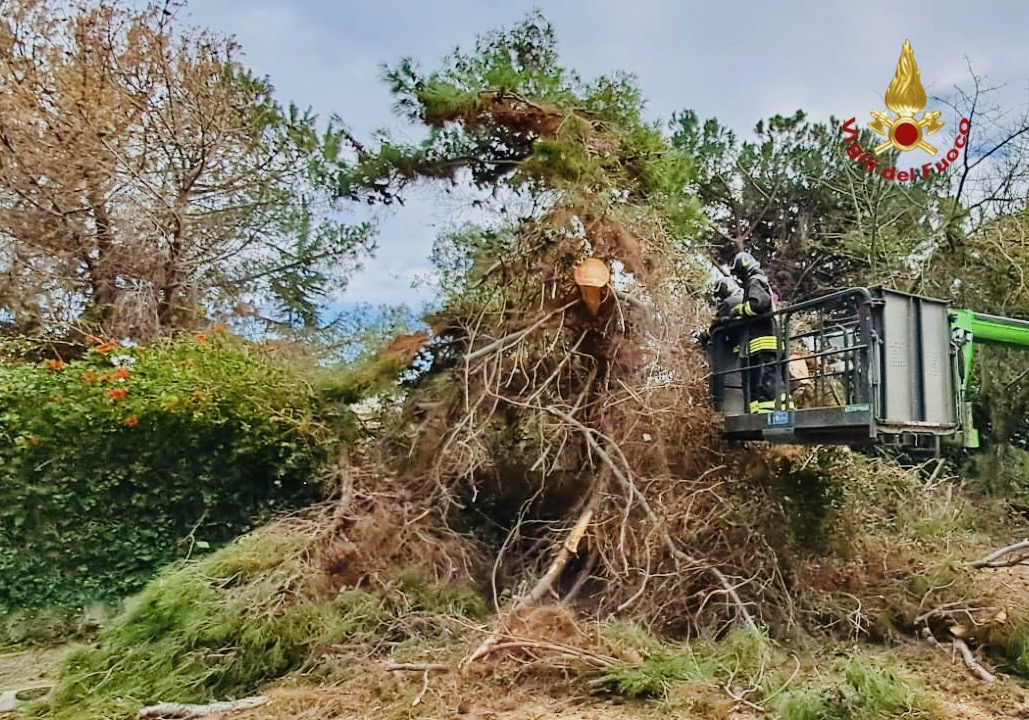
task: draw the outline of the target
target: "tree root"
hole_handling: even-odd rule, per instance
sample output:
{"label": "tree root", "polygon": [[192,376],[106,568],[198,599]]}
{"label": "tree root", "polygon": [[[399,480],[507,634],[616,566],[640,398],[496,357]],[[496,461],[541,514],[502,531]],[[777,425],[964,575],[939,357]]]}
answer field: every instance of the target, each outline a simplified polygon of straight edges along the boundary
{"label": "tree root", "polygon": [[[546,572],[535,585],[530,592],[516,599],[512,605],[511,613],[536,606],[551,588],[572,557],[577,553],[579,543],[584,535],[594,513],[592,502],[580,515],[576,523]],[[473,662],[489,654],[502,638],[501,632],[494,632],[483,641],[480,645],[461,665],[465,669]]]}
{"label": "tree root", "polygon": [[[593,432],[579,421],[569,415],[554,408],[547,408],[548,411],[580,429],[591,448],[607,465],[616,479],[630,497],[638,502],[655,528],[662,528],[662,523],[647,500],[632,481],[619,468],[608,453],[593,436]],[[678,559],[705,569],[717,579],[726,594],[732,601],[750,629],[756,630],[757,626],[751,614],[726,576],[716,567],[707,562],[695,558],[678,548],[668,533],[663,530],[662,535],[663,544],[672,556]]]}

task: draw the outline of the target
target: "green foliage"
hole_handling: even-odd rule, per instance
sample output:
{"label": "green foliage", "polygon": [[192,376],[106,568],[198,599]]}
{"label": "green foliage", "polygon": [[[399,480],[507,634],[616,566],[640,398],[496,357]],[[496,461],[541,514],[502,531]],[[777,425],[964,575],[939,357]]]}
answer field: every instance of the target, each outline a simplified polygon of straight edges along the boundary
{"label": "green foliage", "polygon": [[264,534],[244,537],[205,559],[169,568],[130,601],[125,612],[100,634],[98,646],[79,650],[68,658],[52,700],[35,709],[38,714],[59,719],[98,717],[132,717],[142,705],[158,702],[206,702],[253,693],[263,681],[277,678],[304,665],[314,649],[338,642],[373,628],[387,616],[381,600],[360,590],[331,595],[319,584],[322,579],[303,562],[313,538],[302,535],[279,536]]}
{"label": "green foliage", "polygon": [[834,669],[840,677],[838,683],[790,690],[771,697],[767,704],[774,717],[784,720],[882,720],[901,717],[924,718],[936,717],[938,713],[929,697],[899,677],[895,669],[883,664],[882,659],[855,653],[837,662]]}
{"label": "green foliage", "polygon": [[1025,678],[1029,679],[1029,621],[1021,625],[1012,636],[1007,648],[1007,655],[1010,662],[1012,671]]}
{"label": "green foliage", "polygon": [[803,461],[787,463],[772,472],[775,501],[781,509],[781,516],[785,521],[777,530],[771,529],[771,533],[780,535],[774,546],[785,548],[794,547],[803,552],[819,552],[825,549],[837,524],[837,520],[847,495],[854,491],[846,486],[852,479],[853,459],[833,448],[818,448],[810,453]]}
{"label": "green foliage", "polygon": [[[725,237],[747,237],[747,248],[763,265],[774,287],[786,301],[797,301],[850,284],[909,282],[913,277],[908,266],[911,254],[933,236],[933,224],[944,182],[938,175],[914,185],[895,184],[865,170],[847,156],[838,120],[813,124],[801,110],[790,116],[776,116],[755,124],[754,139],[741,141],[714,118],[702,122],[695,112],[687,110],[672,116],[672,146],[696,160],[695,181],[687,188],[698,195],[716,228],[709,232],[708,242],[720,249],[717,259],[726,263],[739,248]],[[860,144],[867,149],[877,144],[870,130],[861,130]],[[896,161],[896,153],[879,156],[882,168]]]}
{"label": "green foliage", "polygon": [[385,595],[397,612],[409,613],[416,612],[443,615],[458,615],[471,618],[482,619],[486,617],[489,608],[484,597],[473,589],[438,583],[423,572],[413,570],[402,572],[392,581]]}
{"label": "green foliage", "polygon": [[938,498],[934,501],[923,506],[919,503],[910,503],[908,511],[903,510],[898,518],[898,529],[905,536],[919,541],[942,540],[973,539],[981,535],[984,525],[983,518],[977,508],[968,501],[962,498],[947,501],[942,498]]}
{"label": "green foliage", "polygon": [[171,565],[126,604],[125,610],[100,633],[97,644],[69,656],[52,699],[34,708],[37,715],[63,720],[100,717],[131,718],[142,705],[163,702],[202,703],[254,693],[264,683],[300,669],[314,670],[326,646],[381,637],[389,631],[394,639],[403,635],[386,629],[391,620],[414,613],[458,615],[480,618],[487,612],[484,598],[473,590],[445,585],[413,570],[385,580],[376,592],[337,588],[337,582],[319,564],[319,543],[328,539],[315,521],[292,525],[285,522],[242,537],[205,558]]}
{"label": "green foliage", "polygon": [[774,716],[783,720],[835,720],[828,702],[820,692],[813,690],[790,690],[775,698],[773,707]]}
{"label": "green foliage", "polygon": [[359,152],[359,163],[339,175],[340,194],[373,202],[393,203],[410,183],[421,178],[457,181],[459,171],[466,171],[473,183],[482,188],[510,188],[536,194],[551,190],[609,189],[628,190],[633,200],[646,199],[666,214],[676,233],[695,232],[702,222],[699,205],[686,190],[695,169],[687,154],[669,147],[658,127],[642,122],[643,99],[632,75],[616,74],[586,81],[559,63],[555,31],[542,15],[536,12],[512,27],[480,35],[472,50],[455,50],[432,72],[422,72],[410,58],[385,71],[398,111],[427,128],[427,137],[415,146],[384,139],[377,149]]}
{"label": "green foliage", "polygon": [[92,347],[80,360],[0,364],[0,610],[51,605],[71,606],[118,597],[141,586],[155,568],[208,544],[217,546],[252,526],[260,514],[305,504],[320,495],[318,477],[328,457],[330,434],[315,418],[316,399],[289,364],[263,357],[255,348],[217,334],[138,348]]}
{"label": "green foliage", "polygon": [[647,655],[660,651],[662,646],[662,641],[640,626],[630,621],[610,621],[600,627],[600,637],[606,643],[620,649],[629,649]]}
{"label": "green foliage", "polygon": [[[713,682],[724,681],[734,674],[755,672],[772,647],[766,633],[743,628],[736,628],[722,641],[706,640],[657,648],[644,636],[642,646],[635,649],[651,649],[642,665],[625,663],[614,668],[592,681],[592,684],[628,698],[648,698],[663,696],[669,683],[689,681]],[[627,638],[624,627],[613,630],[616,638],[640,640],[636,631],[631,629]]]}

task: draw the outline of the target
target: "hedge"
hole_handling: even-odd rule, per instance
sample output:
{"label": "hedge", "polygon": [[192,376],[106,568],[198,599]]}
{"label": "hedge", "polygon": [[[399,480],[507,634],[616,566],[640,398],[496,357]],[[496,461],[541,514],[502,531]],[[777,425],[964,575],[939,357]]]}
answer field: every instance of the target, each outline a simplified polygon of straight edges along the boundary
{"label": "hedge", "polygon": [[160,565],[220,545],[254,526],[268,513],[307,504],[320,494],[319,476],[328,461],[331,433],[316,421],[317,399],[308,385],[286,364],[261,353],[257,347],[218,333],[141,347],[119,347],[114,343],[94,343],[79,360],[0,363],[0,613],[30,607],[76,606],[118,598],[141,587]]}

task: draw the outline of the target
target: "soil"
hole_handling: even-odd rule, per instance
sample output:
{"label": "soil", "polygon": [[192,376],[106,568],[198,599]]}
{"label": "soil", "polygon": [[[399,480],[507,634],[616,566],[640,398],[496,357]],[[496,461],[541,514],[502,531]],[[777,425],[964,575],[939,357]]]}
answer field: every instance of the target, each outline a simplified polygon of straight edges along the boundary
{"label": "soil", "polygon": [[0,694],[7,691],[52,684],[62,660],[72,648],[69,644],[55,647],[9,648],[0,649]]}

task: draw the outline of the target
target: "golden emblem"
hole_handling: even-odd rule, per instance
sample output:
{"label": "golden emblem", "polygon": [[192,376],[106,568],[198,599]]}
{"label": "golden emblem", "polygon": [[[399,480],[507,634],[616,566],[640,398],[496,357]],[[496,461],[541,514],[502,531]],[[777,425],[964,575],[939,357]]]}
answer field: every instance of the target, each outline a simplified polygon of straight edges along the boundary
{"label": "golden emblem", "polygon": [[904,41],[894,77],[885,94],[885,105],[898,117],[892,118],[886,113],[872,111],[873,122],[867,123],[876,133],[888,139],[874,149],[876,155],[892,147],[903,152],[917,148],[936,156],[937,149],[925,141],[922,134],[931,135],[943,127],[944,123],[939,120],[941,111],[925,112],[919,120],[915,116],[925,108],[927,98],[909,40]]}

